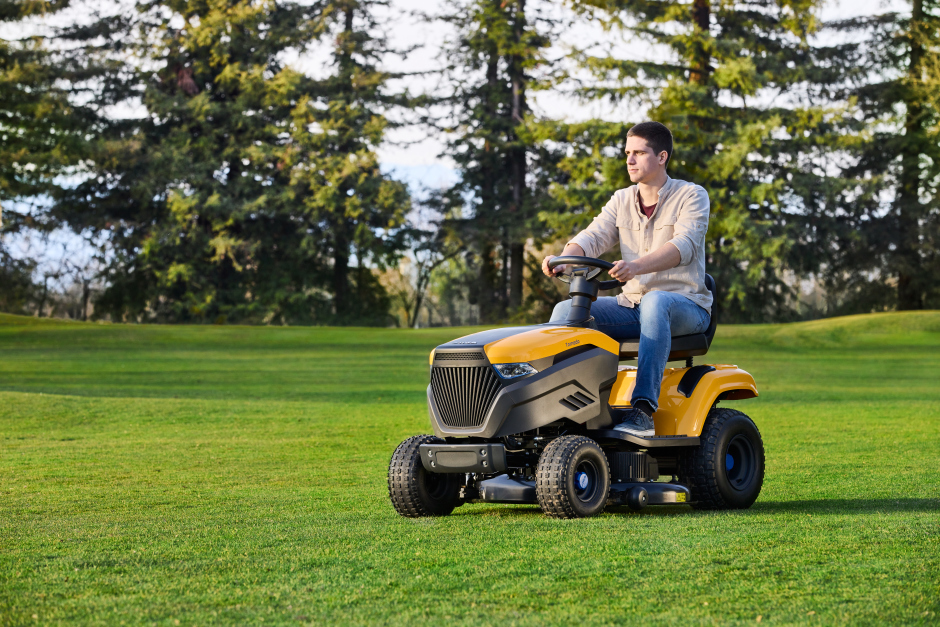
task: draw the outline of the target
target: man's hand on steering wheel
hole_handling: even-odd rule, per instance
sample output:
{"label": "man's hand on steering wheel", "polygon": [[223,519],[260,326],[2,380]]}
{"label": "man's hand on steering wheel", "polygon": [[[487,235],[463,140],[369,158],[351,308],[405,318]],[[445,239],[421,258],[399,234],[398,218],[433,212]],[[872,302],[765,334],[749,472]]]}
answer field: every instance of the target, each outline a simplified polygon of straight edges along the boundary
{"label": "man's hand on steering wheel", "polygon": [[543,271],[547,276],[557,278],[566,283],[570,283],[574,277],[557,273],[568,266],[574,268],[573,272],[582,280],[592,281],[603,271],[608,272],[614,279],[607,281],[597,281],[597,287],[602,290],[610,290],[621,286],[627,281],[638,275],[638,270],[635,263],[629,263],[621,260],[615,264],[604,260],[578,255],[564,254],[560,256],[546,256],[543,261]]}
{"label": "man's hand on steering wheel", "polygon": [[559,275],[563,274],[568,266],[561,265],[551,270],[548,265],[551,260],[557,256],[553,255],[548,255],[543,259],[542,266],[542,270],[545,275],[550,278],[554,278]]}
{"label": "man's hand on steering wheel", "polygon": [[[551,260],[557,256],[549,255],[543,259],[542,266],[542,270],[545,275],[550,278],[556,278],[564,274],[568,270],[568,265],[560,265],[551,270],[548,265]],[[575,256],[582,257],[586,256],[583,249],[580,245],[569,242],[565,247],[560,256]]]}
{"label": "man's hand on steering wheel", "polygon": [[637,276],[637,272],[635,266],[631,263],[621,260],[614,263],[613,267],[608,271],[608,275],[624,284]]}

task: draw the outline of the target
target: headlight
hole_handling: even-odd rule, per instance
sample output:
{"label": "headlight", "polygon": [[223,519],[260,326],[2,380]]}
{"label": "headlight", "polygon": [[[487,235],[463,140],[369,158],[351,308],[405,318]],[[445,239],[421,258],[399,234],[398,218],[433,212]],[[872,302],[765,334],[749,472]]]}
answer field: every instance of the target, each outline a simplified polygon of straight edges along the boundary
{"label": "headlight", "polygon": [[494,366],[500,376],[505,379],[511,379],[536,373],[539,371],[527,363],[510,363],[508,364],[498,364]]}

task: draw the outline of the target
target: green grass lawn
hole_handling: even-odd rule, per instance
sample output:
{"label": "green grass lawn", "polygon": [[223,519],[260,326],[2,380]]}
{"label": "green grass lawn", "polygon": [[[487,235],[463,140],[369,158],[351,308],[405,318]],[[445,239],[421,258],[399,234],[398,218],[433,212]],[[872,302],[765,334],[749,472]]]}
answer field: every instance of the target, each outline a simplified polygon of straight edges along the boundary
{"label": "green grass lawn", "polygon": [[429,430],[424,401],[429,349],[467,330],[411,330],[96,325],[0,316],[0,625],[46,624],[516,624],[938,624],[940,620],[940,312],[864,316],[790,325],[720,327],[707,362],[737,364],[754,374],[762,397],[730,404],[750,414],[761,430],[767,453],[766,480],[759,501],[748,511],[706,514],[684,506],[611,511],[591,520],[547,520],[535,506],[464,505],[449,518],[410,520],[395,515],[386,495],[386,463],[399,440]]}

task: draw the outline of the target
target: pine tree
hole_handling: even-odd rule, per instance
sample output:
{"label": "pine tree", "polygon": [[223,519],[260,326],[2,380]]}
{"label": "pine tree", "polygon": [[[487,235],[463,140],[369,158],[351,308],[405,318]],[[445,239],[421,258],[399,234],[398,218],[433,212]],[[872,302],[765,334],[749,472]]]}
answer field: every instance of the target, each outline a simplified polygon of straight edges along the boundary
{"label": "pine tree", "polygon": [[904,106],[903,135],[897,205],[898,235],[895,264],[898,280],[898,308],[902,310],[923,309],[927,303],[940,307],[940,251],[937,247],[936,233],[940,230],[940,130],[940,4],[934,0],[913,0],[910,20],[902,23],[902,32],[907,42],[907,58],[899,97]]}
{"label": "pine tree", "polygon": [[[22,313],[34,292],[32,274],[36,265],[33,260],[14,258],[7,247],[7,238],[16,233],[49,231],[59,226],[56,216],[48,210],[49,198],[59,191],[57,177],[74,171],[84,155],[84,135],[92,128],[96,115],[86,107],[73,105],[69,100],[69,92],[61,84],[74,76],[71,67],[47,45],[46,36],[35,35],[13,40],[0,39],[0,310]],[[6,28],[28,18],[53,15],[67,6],[67,2],[0,0],[0,25]]]}
{"label": "pine tree", "polygon": [[862,268],[866,268],[865,260],[878,259],[877,267],[870,268],[876,280],[870,282],[870,289],[862,282],[860,297],[876,293],[888,297],[887,304],[905,310],[940,306],[940,142],[940,5],[934,0],[912,0],[910,14],[891,13],[841,21],[831,27],[854,37],[849,46],[866,72],[847,85],[846,95],[856,99],[870,130],[852,153],[854,160],[846,170],[851,176],[879,181],[878,189],[892,198],[889,207],[877,203],[870,219],[859,230],[856,256]]}
{"label": "pine tree", "polygon": [[[285,56],[302,53],[310,43],[333,33],[337,15],[362,12],[371,5],[359,3],[305,5],[271,2],[174,0],[144,3],[125,31],[147,63],[136,71],[148,115],[101,139],[96,156],[97,176],[79,185],[65,202],[85,226],[108,230],[113,251],[107,289],[95,309],[119,318],[171,321],[235,321],[275,323],[385,323],[388,304],[367,262],[394,252],[381,239],[408,207],[404,187],[384,181],[371,151],[381,139],[383,123],[360,95],[379,92],[384,76],[347,65],[328,80],[316,80],[284,64]],[[353,60],[370,39],[367,31],[355,27],[338,38]],[[347,260],[353,251],[359,266],[351,271]],[[359,292],[349,295],[349,273]],[[343,88],[354,96],[343,101]],[[101,23],[99,30],[118,27]]]}
{"label": "pine tree", "polygon": [[[576,9],[602,20],[607,27],[634,42],[644,41],[670,53],[666,60],[624,59],[585,50],[579,54],[584,66],[593,72],[597,82],[582,92],[587,97],[604,97],[648,111],[644,117],[665,123],[674,133],[677,149],[668,169],[671,176],[703,185],[709,192],[712,208],[707,243],[706,270],[717,277],[723,321],[786,319],[798,314],[794,291],[786,276],[807,276],[825,266],[831,229],[850,229],[850,224],[831,220],[832,211],[854,184],[822,166],[827,156],[851,144],[852,120],[844,115],[844,105],[830,104],[828,93],[844,81],[844,68],[830,61],[839,54],[834,48],[811,45],[810,36],[817,27],[812,0],[712,4],[709,0],[695,0],[691,5],[664,0],[590,0],[576,2]],[[595,122],[564,129],[561,138],[569,137],[574,156],[564,164],[573,177],[564,199],[586,218],[598,210],[577,204],[586,195],[596,199],[627,183],[624,171],[608,161],[622,161],[623,138],[612,144],[615,135],[628,127]],[[615,158],[600,149],[617,149]]]}
{"label": "pine tree", "polygon": [[550,69],[545,56],[554,24],[541,14],[544,7],[531,0],[474,0],[451,3],[451,12],[443,19],[454,26],[458,36],[443,51],[450,64],[446,71],[452,95],[444,100],[450,107],[448,155],[457,163],[461,179],[447,194],[451,207],[463,207],[462,218],[455,225],[467,246],[473,279],[472,299],[479,306],[481,322],[494,322],[519,312],[524,303],[525,244],[530,238],[542,236],[544,228],[538,220],[538,209],[546,210],[553,204],[546,190],[557,175],[554,165],[559,157],[539,142],[529,127],[533,116],[529,101],[532,90],[540,88]]}
{"label": "pine tree", "polygon": [[[338,0],[322,5],[323,27],[334,42],[332,53],[332,75],[317,84],[320,100],[295,109],[291,137],[293,144],[286,155],[286,165],[293,169],[292,182],[298,198],[303,198],[305,210],[322,228],[324,250],[331,250],[333,305],[337,323],[359,322],[377,316],[376,322],[387,323],[388,299],[367,262],[382,264],[393,258],[402,246],[401,234],[411,204],[407,188],[380,172],[376,151],[382,141],[388,123],[382,109],[404,101],[401,97],[385,93],[389,75],[378,68],[381,55],[390,52],[384,39],[375,34],[379,27],[373,15],[376,7],[385,3],[368,0]],[[358,266],[350,270],[350,260],[354,256]]]}

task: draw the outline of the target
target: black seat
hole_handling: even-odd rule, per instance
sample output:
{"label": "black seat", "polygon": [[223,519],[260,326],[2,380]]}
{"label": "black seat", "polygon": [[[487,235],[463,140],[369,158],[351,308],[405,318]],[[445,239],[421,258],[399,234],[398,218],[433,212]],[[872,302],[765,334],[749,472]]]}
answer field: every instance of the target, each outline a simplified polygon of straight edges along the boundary
{"label": "black seat", "polygon": [[[705,286],[711,293],[713,298],[712,311],[709,326],[704,333],[673,337],[668,361],[689,360],[695,356],[706,355],[716,331],[717,307],[717,296],[715,280],[710,275],[705,274]],[[620,348],[620,360],[637,359],[639,348],[639,339],[632,339],[621,343]]]}

